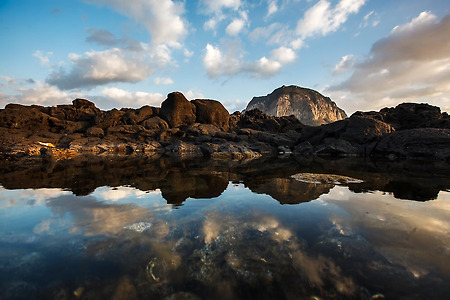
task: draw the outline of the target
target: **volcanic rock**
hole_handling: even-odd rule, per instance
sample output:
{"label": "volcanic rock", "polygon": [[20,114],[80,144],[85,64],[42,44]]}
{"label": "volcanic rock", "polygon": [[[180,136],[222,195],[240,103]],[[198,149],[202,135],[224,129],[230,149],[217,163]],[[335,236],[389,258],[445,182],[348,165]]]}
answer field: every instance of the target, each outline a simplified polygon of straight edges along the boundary
{"label": "volcanic rock", "polygon": [[270,94],[266,96],[254,97],[247,106],[246,111],[251,110],[256,108],[269,115],[279,117],[284,116],[295,115],[302,124],[314,126],[330,123],[347,118],[346,113],[341,109],[330,99],[313,90],[291,85],[293,86],[283,86],[275,90]]}
{"label": "volcanic rock", "polygon": [[161,105],[161,109],[159,114],[161,118],[165,120],[172,128],[177,127],[184,125],[190,125],[196,122],[196,109],[195,105],[188,101],[182,93],[178,92],[174,92],[169,94],[167,98]]}
{"label": "volcanic rock", "polygon": [[229,120],[230,116],[228,111],[225,108],[220,102],[215,100],[201,99],[198,99],[190,101],[195,105],[196,109],[196,123],[210,124],[214,125],[220,128],[225,131],[227,131],[229,127]]}
{"label": "volcanic rock", "polygon": [[431,158],[446,159],[450,158],[450,129],[426,128],[417,128],[407,130],[397,131],[383,136],[374,149],[374,153],[385,156],[392,155],[399,157],[414,157]]}

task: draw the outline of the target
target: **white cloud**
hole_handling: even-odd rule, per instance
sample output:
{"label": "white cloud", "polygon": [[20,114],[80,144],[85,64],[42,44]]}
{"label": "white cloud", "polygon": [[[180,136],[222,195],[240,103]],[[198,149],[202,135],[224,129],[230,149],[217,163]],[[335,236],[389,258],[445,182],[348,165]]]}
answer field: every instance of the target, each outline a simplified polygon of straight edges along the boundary
{"label": "white cloud", "polygon": [[187,23],[182,17],[185,11],[184,8],[184,2],[174,2],[170,0],[130,0],[126,1],[118,0],[85,0],[88,2],[101,4],[109,6],[118,11],[118,12],[134,19],[145,27],[151,36],[152,43],[158,45],[163,44],[172,47],[180,47],[182,39],[184,38],[187,33]]}
{"label": "white cloud", "polygon": [[[208,15],[212,15],[204,24],[204,30],[207,30],[215,32],[218,24],[228,18],[227,13],[230,12],[239,12],[240,14],[240,18],[237,18],[230,23],[227,28],[227,34],[232,35],[237,35],[244,26],[246,21],[246,16],[244,17],[241,15],[246,12],[240,12],[239,11],[242,5],[241,0],[202,0],[201,5],[203,12]],[[238,27],[241,26],[241,28]]]}
{"label": "white cloud", "polygon": [[294,51],[292,49],[285,47],[281,47],[272,51],[272,56],[274,60],[278,61],[283,65],[294,61],[296,59],[296,55]]}
{"label": "white cloud", "polygon": [[271,57],[269,58],[263,57],[254,63],[249,69],[253,76],[258,77],[266,77],[274,75],[278,73],[283,67],[285,65],[292,62],[296,59],[296,54],[292,49],[285,47],[281,47],[276,49],[271,52]]}
{"label": "white cloud", "polygon": [[[392,106],[405,101],[425,101],[448,109],[450,94],[450,43],[448,39],[448,32],[450,32],[450,15],[439,20],[429,12],[423,12],[407,24],[396,26],[387,37],[381,39],[373,45],[367,59],[354,65],[352,74],[347,80],[329,88],[327,92],[333,94],[346,96],[345,105],[354,110],[378,109],[382,106]],[[359,100],[354,102],[353,99]]]}
{"label": "white cloud", "polygon": [[204,94],[199,91],[193,90],[191,89],[184,93],[183,93],[187,99],[203,99],[205,98]]}
{"label": "white cloud", "polygon": [[268,7],[266,17],[267,18],[272,15],[275,14],[278,10],[277,0],[268,0]]}
{"label": "white cloud", "polygon": [[190,50],[185,48],[183,51],[184,56],[187,57],[192,57],[194,55],[194,51],[190,51]]}
{"label": "white cloud", "polygon": [[[153,72],[151,64],[147,61],[145,56],[136,53],[128,52],[122,49],[117,48],[114,48],[103,51],[93,51],[87,52],[82,56],[75,54],[69,54],[69,58],[72,64],[72,70],[68,73],[63,70],[51,73],[47,82],[63,90],[82,88],[92,88],[96,86],[114,82],[135,82],[140,81],[150,76]],[[153,55],[158,64],[166,63],[168,58],[159,53],[164,51],[158,51]]]}
{"label": "white cloud", "polygon": [[372,10],[372,11],[366,14],[363,19],[364,20],[362,24],[360,24],[360,27],[364,28],[369,26],[376,27],[379,23],[380,21],[375,12],[375,11]]}
{"label": "white cloud", "polygon": [[251,75],[254,77],[268,77],[276,74],[281,70],[283,66],[294,61],[296,58],[296,54],[292,49],[285,47],[280,47],[272,51],[270,57],[268,58],[264,56],[254,62],[247,62],[243,60],[242,56],[238,57],[234,56],[232,52],[229,51],[224,54],[219,48],[208,44],[206,47],[206,53],[203,60],[208,76],[213,77],[227,76],[236,75],[242,73],[246,73]]}
{"label": "white cloud", "polygon": [[249,35],[249,39],[254,42],[255,42],[261,39],[268,40],[276,31],[281,29],[282,25],[278,23],[273,23],[266,27],[257,27],[252,31],[251,31]]}
{"label": "white cloud", "polygon": [[335,31],[344,23],[345,23],[350,15],[358,12],[361,7],[365,4],[365,0],[342,0],[333,8],[328,0],[320,0],[320,1],[304,13],[304,17],[297,22],[296,33],[303,39],[319,34],[324,35]]}
{"label": "white cloud", "polygon": [[52,52],[48,52],[44,54],[42,51],[38,50],[33,53],[33,56],[37,57],[40,61],[41,65],[46,66],[50,66],[50,61],[49,57],[54,54]]}
{"label": "white cloud", "polygon": [[227,9],[238,10],[241,6],[241,1],[239,0],[201,0],[202,4],[204,8],[207,13],[220,13],[223,9]]}
{"label": "white cloud", "polygon": [[2,107],[9,103],[18,103],[28,105],[36,104],[39,105],[53,105],[65,103],[70,103],[72,99],[77,98],[72,95],[60,91],[55,87],[46,83],[42,83],[38,81],[34,81],[32,87],[23,87],[21,80],[17,80],[10,79],[9,83],[10,87],[13,91],[13,93],[8,95],[6,94],[0,95],[0,107]]}
{"label": "white cloud", "polygon": [[174,82],[170,77],[166,77],[162,78],[159,77],[154,79],[154,83],[158,85],[169,85],[174,83]]}
{"label": "white cloud", "polygon": [[234,19],[226,28],[226,33],[231,36],[235,36],[239,34],[244,27],[245,25],[245,21],[241,19]]}
{"label": "white cloud", "polygon": [[344,55],[339,62],[335,67],[333,70],[333,74],[341,74],[346,72],[352,68],[354,66],[355,62],[355,56],[353,55]]}
{"label": "white cloud", "polygon": [[101,93],[102,94],[113,101],[118,104],[119,107],[140,107],[146,105],[155,106],[159,106],[165,100],[165,96],[159,93],[135,92],[130,92],[122,89],[116,88],[104,88]]}
{"label": "white cloud", "polygon": [[234,75],[240,72],[242,62],[240,58],[236,58],[233,54],[234,51],[230,50],[224,55],[220,49],[210,44],[207,44],[206,49],[206,53],[203,59],[203,63],[206,69],[208,76],[213,77],[225,76]]}

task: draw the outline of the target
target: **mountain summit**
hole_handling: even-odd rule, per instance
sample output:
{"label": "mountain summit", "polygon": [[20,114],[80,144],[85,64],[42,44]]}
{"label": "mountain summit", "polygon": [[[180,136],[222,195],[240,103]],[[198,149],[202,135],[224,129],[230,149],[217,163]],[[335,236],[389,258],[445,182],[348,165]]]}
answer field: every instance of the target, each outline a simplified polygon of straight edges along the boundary
{"label": "mountain summit", "polygon": [[291,115],[295,115],[303,124],[315,126],[330,123],[347,118],[345,111],[339,108],[330,98],[326,97],[314,90],[291,85],[292,86],[283,86],[274,90],[272,93],[266,96],[255,97],[250,101],[245,110],[259,109],[269,115],[278,117]]}

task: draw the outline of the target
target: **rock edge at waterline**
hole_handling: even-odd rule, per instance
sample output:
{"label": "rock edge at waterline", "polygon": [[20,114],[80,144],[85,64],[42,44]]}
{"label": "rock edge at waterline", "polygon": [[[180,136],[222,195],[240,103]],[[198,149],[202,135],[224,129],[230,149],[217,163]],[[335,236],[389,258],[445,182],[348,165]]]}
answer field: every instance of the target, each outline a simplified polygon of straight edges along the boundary
{"label": "rock edge at waterline", "polygon": [[305,126],[294,115],[277,117],[266,115],[258,109],[230,114],[219,101],[205,99],[187,100],[181,92],[175,92],[170,94],[160,107],[144,106],[138,109],[125,108],[102,111],[87,99],[75,99],[71,105],[61,105],[50,107],[9,104],[0,111],[0,154],[7,159],[35,158],[54,159],[68,159],[80,155],[123,155],[153,157],[157,158],[164,155],[182,158],[201,157],[238,160],[290,154],[321,156],[380,156],[392,158],[415,157],[450,160],[450,116],[441,112],[440,108],[426,104],[404,103],[394,108],[386,108],[376,112],[357,112],[348,118],[320,126]]}

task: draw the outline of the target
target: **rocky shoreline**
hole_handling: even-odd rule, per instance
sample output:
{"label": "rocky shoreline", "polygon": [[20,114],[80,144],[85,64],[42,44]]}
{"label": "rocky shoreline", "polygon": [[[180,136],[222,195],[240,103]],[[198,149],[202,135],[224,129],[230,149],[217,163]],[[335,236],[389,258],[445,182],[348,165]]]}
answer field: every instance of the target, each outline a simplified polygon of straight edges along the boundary
{"label": "rocky shoreline", "polygon": [[319,126],[305,126],[294,116],[272,117],[256,109],[242,113],[236,112],[231,115],[219,101],[203,99],[189,101],[179,92],[170,93],[160,108],[147,106],[136,109],[127,108],[104,111],[96,107],[94,103],[84,99],[75,99],[72,105],[61,105],[50,107],[9,104],[0,111],[0,153],[3,158],[9,160],[36,158],[61,160],[88,154],[98,156],[120,155],[157,158],[164,156],[183,158],[206,157],[217,159],[236,160],[253,159],[262,157],[295,154],[309,156],[351,156],[401,158],[428,158],[450,161],[450,117],[439,108],[427,104],[403,103],[394,108],[386,108],[376,112],[357,112],[346,119]]}

